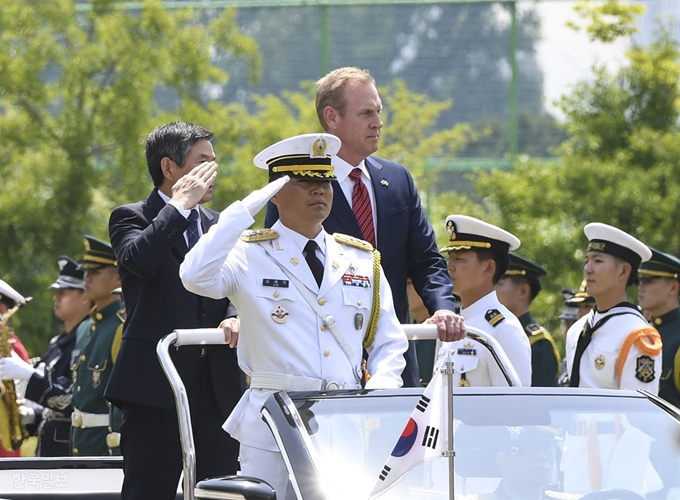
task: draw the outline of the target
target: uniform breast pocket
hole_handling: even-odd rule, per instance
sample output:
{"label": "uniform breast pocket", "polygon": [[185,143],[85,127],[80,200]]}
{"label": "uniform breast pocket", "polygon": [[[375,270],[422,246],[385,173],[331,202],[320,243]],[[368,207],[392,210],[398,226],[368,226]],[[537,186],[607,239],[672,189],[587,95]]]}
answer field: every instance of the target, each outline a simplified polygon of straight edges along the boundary
{"label": "uniform breast pocket", "polygon": [[108,360],[104,360],[103,362],[99,363],[93,361],[88,365],[87,370],[91,373],[91,377],[92,385],[95,387],[99,386],[102,380],[102,374],[107,370],[108,364]]}
{"label": "uniform breast pocket", "polygon": [[294,291],[290,286],[286,287],[280,286],[267,286],[259,284],[256,290],[257,297],[275,302],[282,302],[289,301],[294,302],[296,299]]}
{"label": "uniform breast pocket", "polygon": [[344,303],[345,306],[351,306],[357,309],[364,309],[368,311],[371,309],[373,294],[373,288],[349,287],[342,288]]}

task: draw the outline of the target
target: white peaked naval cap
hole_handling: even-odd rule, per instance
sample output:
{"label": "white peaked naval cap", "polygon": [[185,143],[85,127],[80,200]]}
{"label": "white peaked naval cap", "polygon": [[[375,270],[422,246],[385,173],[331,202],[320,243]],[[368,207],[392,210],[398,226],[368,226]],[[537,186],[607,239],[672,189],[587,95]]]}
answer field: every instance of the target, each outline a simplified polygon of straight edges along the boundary
{"label": "white peaked naval cap", "polygon": [[5,281],[0,279],[0,298],[8,299],[16,304],[23,306],[31,298],[26,298],[23,296]]}
{"label": "white peaked naval cap", "polygon": [[652,256],[652,252],[649,247],[637,239],[625,232],[613,226],[597,222],[588,223],[584,228],[584,232],[589,241],[587,251],[598,251],[618,257],[630,263],[636,267],[642,262],[648,261]]}
{"label": "white peaked naval cap", "polygon": [[336,180],[331,160],[332,156],[336,155],[340,148],[341,142],[339,138],[331,134],[321,133],[294,136],[283,140],[264,149],[253,160],[256,167],[270,171],[268,176],[272,180],[286,174],[292,178],[307,180]]}
{"label": "white peaked naval cap", "polygon": [[521,243],[519,239],[509,232],[496,226],[470,216],[454,214],[450,215],[446,218],[446,228],[449,235],[449,240],[448,245],[440,250],[440,252],[448,252],[461,250],[480,249],[491,249],[506,252],[519,248]]}

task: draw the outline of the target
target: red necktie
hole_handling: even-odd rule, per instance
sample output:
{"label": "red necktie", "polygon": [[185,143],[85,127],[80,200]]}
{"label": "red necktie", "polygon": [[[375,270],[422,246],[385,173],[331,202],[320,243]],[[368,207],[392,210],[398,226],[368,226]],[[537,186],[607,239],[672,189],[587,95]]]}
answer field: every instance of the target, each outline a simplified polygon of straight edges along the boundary
{"label": "red necktie", "polygon": [[368,191],[361,178],[361,169],[355,167],[350,173],[349,177],[354,181],[352,196],[352,208],[363,235],[363,239],[369,242],[375,247],[376,243],[371,203]]}

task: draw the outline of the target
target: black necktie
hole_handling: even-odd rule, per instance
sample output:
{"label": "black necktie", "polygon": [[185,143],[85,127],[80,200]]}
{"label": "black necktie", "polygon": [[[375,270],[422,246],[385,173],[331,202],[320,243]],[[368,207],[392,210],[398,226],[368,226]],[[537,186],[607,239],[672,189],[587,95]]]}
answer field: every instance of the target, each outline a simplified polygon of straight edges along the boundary
{"label": "black necktie", "polygon": [[305,259],[308,264],[317,283],[320,286],[322,280],[324,267],[319,259],[316,254],[316,250],[318,246],[314,240],[309,240],[305,246],[303,252]]}
{"label": "black necktie", "polygon": [[198,217],[199,219],[198,210],[192,210],[188,217],[189,222],[190,220],[190,225],[186,232],[187,232],[187,236],[188,248],[191,249],[197,242],[199,238]]}
{"label": "black necktie", "polygon": [[572,366],[572,371],[570,376],[569,385],[571,387],[579,387],[580,379],[580,365],[581,359],[586,349],[591,341],[594,330],[587,322],[583,330],[579,335],[573,361]]}

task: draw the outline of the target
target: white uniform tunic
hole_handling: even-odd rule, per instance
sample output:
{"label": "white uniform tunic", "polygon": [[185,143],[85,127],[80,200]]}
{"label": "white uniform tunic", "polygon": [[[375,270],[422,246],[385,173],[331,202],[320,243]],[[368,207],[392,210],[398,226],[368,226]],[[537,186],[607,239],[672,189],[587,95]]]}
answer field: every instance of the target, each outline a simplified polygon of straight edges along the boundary
{"label": "white uniform tunic", "polygon": [[[217,223],[198,242],[181,265],[180,276],[186,288],[196,294],[216,298],[228,296],[238,309],[241,323],[238,350],[239,365],[248,376],[267,375],[290,375],[323,379],[336,382],[343,388],[360,388],[355,372],[361,361],[363,338],[369,323],[373,294],[374,277],[372,253],[338,242],[324,231],[322,237],[325,244],[325,260],[323,280],[318,286],[302,254],[305,238],[277,222],[272,228],[280,233],[276,239],[248,243],[239,239],[243,230],[251,226],[254,220],[240,201],[224,209]],[[365,388],[398,388],[402,385],[401,373],[405,365],[403,353],[409,345],[394,310],[390,288],[381,269],[380,274],[380,309],[375,340],[369,350],[367,367],[371,377]],[[268,428],[261,418],[260,409],[272,390],[248,389],[226,422],[224,428],[236,439],[247,446],[274,451],[278,449]],[[353,351],[353,362],[349,360],[333,336],[281,267],[285,267],[308,288],[323,311],[331,314],[337,323],[337,328]]]}
{"label": "white uniform tunic", "polygon": [[637,345],[633,344],[624,363],[620,379],[616,367],[624,341],[632,331],[640,327],[648,326],[648,322],[635,306],[627,302],[603,312],[594,309],[573,324],[567,332],[566,343],[567,373],[572,374],[574,357],[579,336],[587,325],[594,325],[604,317],[615,315],[592,333],[592,339],[581,358],[579,387],[611,389],[624,389],[635,390],[641,387],[657,395],[661,370],[661,353],[655,356],[649,356],[640,351]]}
{"label": "white uniform tunic", "polygon": [[[531,347],[527,336],[518,319],[504,306],[499,301],[494,290],[468,307],[461,309],[461,313],[467,326],[477,328],[493,336],[500,344],[514,368],[523,386],[531,386]],[[438,355],[437,366],[446,361],[446,353],[449,349],[454,351],[455,384],[460,385],[461,373],[465,373],[465,379],[468,385],[475,387],[484,386],[508,386],[507,381],[500,371],[496,362],[485,347],[470,339],[464,339],[449,343],[443,343]],[[499,312],[503,319],[499,319]]]}

